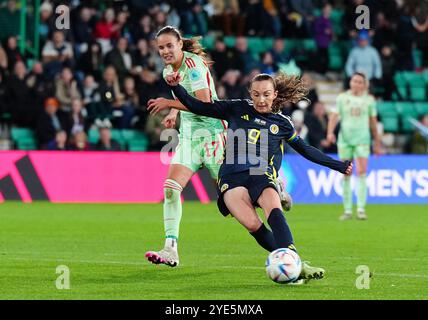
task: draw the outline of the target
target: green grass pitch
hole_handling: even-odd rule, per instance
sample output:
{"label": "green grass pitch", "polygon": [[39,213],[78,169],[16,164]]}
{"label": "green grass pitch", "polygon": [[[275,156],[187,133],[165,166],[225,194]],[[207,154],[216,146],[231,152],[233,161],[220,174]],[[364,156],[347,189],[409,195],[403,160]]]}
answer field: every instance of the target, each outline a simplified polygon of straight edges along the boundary
{"label": "green grass pitch", "polygon": [[[162,205],[110,204],[58,204],[42,203],[24,204],[11,202],[0,205],[0,299],[228,299],[285,299],[428,299],[428,214],[426,206],[408,205],[368,205],[369,221],[337,221],[341,211],[341,205],[296,205],[287,215],[301,258],[326,269],[326,278],[301,286],[276,285],[266,277],[264,266],[267,255],[234,219],[221,217],[214,204],[205,205],[189,202],[184,203],[180,243],[180,266],[176,268],[151,265],[144,258],[145,251],[160,249],[163,245]],[[373,274],[368,289],[356,289],[357,276],[356,268],[360,265],[367,265]],[[64,264],[70,269],[70,290],[58,290],[55,285],[58,275],[55,268]]]}

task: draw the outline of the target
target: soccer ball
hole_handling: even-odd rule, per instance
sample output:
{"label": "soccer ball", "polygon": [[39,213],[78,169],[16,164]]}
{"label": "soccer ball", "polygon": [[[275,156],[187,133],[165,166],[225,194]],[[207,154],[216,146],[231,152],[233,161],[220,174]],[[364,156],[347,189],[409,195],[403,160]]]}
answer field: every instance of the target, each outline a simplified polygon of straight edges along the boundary
{"label": "soccer ball", "polygon": [[301,260],[298,254],[294,251],[290,249],[286,248],[280,248],[270,253],[266,261],[266,271],[269,278],[275,282],[285,284],[296,281],[300,274],[302,269],[302,265]]}

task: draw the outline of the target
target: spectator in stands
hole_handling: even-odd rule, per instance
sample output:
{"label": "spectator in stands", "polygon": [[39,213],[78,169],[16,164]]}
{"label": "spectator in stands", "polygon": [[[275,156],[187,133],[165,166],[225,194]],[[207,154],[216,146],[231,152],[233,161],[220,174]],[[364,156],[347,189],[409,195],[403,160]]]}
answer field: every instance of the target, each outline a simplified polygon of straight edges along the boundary
{"label": "spectator in stands", "polygon": [[145,125],[145,132],[149,138],[149,150],[154,151],[158,151],[166,144],[160,138],[163,128],[162,120],[169,114],[169,109],[165,109],[154,115],[147,118],[147,122]]}
{"label": "spectator in stands", "polygon": [[285,50],[285,40],[281,38],[275,38],[272,47],[269,51],[271,54],[276,65],[289,63],[291,59],[291,55],[286,53]]}
{"label": "spectator in stands", "polygon": [[74,79],[73,74],[70,68],[64,68],[61,72],[60,76],[55,84],[55,95],[60,103],[60,109],[65,112],[70,112],[71,108],[72,100],[75,99],[80,99],[81,97],[80,93],[78,89],[77,81]]}
{"label": "spectator in stands", "polygon": [[174,5],[180,17],[180,28],[184,35],[194,34],[201,35],[206,34],[207,30],[207,25],[204,14],[203,10],[203,6],[206,1],[202,0],[175,0]]}
{"label": "spectator in stands", "polygon": [[119,83],[115,68],[109,65],[104,71],[103,78],[102,82],[100,83],[99,90],[101,99],[101,103],[100,116],[103,118],[108,118],[112,117],[114,110],[119,109],[122,105],[124,97],[120,89]]}
{"label": "spectator in stands", "polygon": [[210,55],[214,62],[213,67],[216,75],[218,79],[221,79],[226,72],[226,71],[235,67],[235,62],[237,61],[236,54],[235,50],[226,46],[223,37],[217,37],[215,41],[215,46],[214,50],[210,51]]}
{"label": "spectator in stands", "polygon": [[263,35],[269,37],[281,37],[282,25],[279,15],[278,9],[274,0],[263,0],[263,16],[262,23]]}
{"label": "spectator in stands", "polygon": [[120,37],[117,42],[115,48],[106,55],[105,60],[105,65],[110,65],[114,67],[118,76],[120,82],[122,82],[125,76],[129,75],[132,68],[132,63],[133,63],[131,55],[128,51],[128,40],[124,37]]}
{"label": "spectator in stands", "polygon": [[134,78],[130,77],[125,77],[123,84],[123,91],[124,97],[123,106],[121,107],[123,114],[122,118],[121,118],[117,127],[120,129],[130,128],[134,117],[137,112],[140,108],[139,101],[139,96],[136,91],[135,82]]}
{"label": "spectator in stands", "polygon": [[88,46],[92,41],[92,34],[93,28],[92,24],[93,12],[89,7],[83,6],[80,10],[76,21],[71,25],[74,37],[75,43],[76,54],[80,54],[84,52],[88,51]]}
{"label": "spectator in stands", "polygon": [[298,35],[303,38],[311,37],[312,33],[312,23],[314,19],[314,8],[312,0],[290,0],[289,5],[290,3],[290,11],[298,15],[297,18],[296,23],[300,31]]}
{"label": "spectator in stands", "polygon": [[351,77],[355,72],[360,72],[366,75],[368,80],[377,79],[381,79],[382,75],[382,67],[380,57],[378,51],[373,47],[369,43],[370,36],[366,30],[361,30],[358,36],[358,46],[353,48],[350,52],[347,60],[345,68],[347,77]]}
{"label": "spectator in stands", "polygon": [[425,16],[425,20],[420,23],[415,16],[417,7],[412,5],[412,3],[406,3],[404,6],[401,14],[398,21],[397,27],[396,42],[398,50],[398,70],[413,70],[415,66],[413,59],[413,48],[415,44],[418,33],[425,33],[428,29],[428,16]]}
{"label": "spectator in stands", "polygon": [[373,45],[376,49],[380,51],[385,45],[389,45],[395,41],[396,32],[393,27],[391,21],[386,18],[384,12],[379,12],[376,17],[376,24],[374,30],[375,34],[373,38]]}
{"label": "spectator in stands", "polygon": [[0,117],[3,119],[4,116],[9,114],[10,109],[8,104],[6,102],[6,89],[7,87],[5,79],[4,71],[0,70]]}
{"label": "spectator in stands", "polygon": [[16,4],[16,0],[7,0],[7,7],[0,9],[0,31],[1,29],[0,37],[0,41],[4,41],[7,37],[12,36],[18,36],[20,29],[20,12]]}
{"label": "spectator in stands", "polygon": [[92,75],[90,74],[85,76],[83,83],[82,95],[83,103],[84,108],[88,111],[88,121],[91,122],[102,115],[101,97],[100,96],[98,83],[97,83]]}
{"label": "spectator in stands", "polygon": [[67,123],[66,116],[63,112],[59,110],[59,103],[57,99],[53,97],[50,97],[45,100],[44,105],[44,112],[41,113],[38,119],[36,130],[36,135],[38,139],[39,144],[42,149],[46,149],[48,143],[55,139],[57,131],[62,131],[67,129]]}
{"label": "spectator in stands", "polygon": [[382,96],[383,100],[389,101],[392,100],[392,93],[395,92],[401,100],[401,96],[396,86],[394,81],[394,77],[396,70],[396,64],[392,49],[390,46],[386,45],[381,48],[381,54],[382,72],[383,76],[381,80],[380,79],[379,84],[383,89],[383,94]]}
{"label": "spectator in stands", "polygon": [[121,148],[119,143],[111,137],[111,130],[112,126],[110,122],[111,121],[105,120],[103,121],[97,121],[96,124],[98,128],[99,134],[99,140],[94,147],[94,150],[101,151],[121,151]]}
{"label": "spectator in stands", "polygon": [[14,67],[18,61],[24,61],[24,58],[20,52],[17,46],[17,40],[16,36],[9,36],[6,41],[5,52],[7,56],[8,70],[10,72],[12,72]]}
{"label": "spectator in stands", "polygon": [[115,11],[111,8],[107,8],[103,14],[103,18],[99,21],[96,24],[93,32],[93,36],[101,45],[103,55],[110,51],[112,47],[111,41],[119,38],[121,26],[115,22]]}
{"label": "spectator in stands", "polygon": [[6,52],[0,44],[0,72],[4,73],[5,72],[8,70],[8,58]]}
{"label": "spectator in stands", "polygon": [[102,75],[103,63],[103,59],[101,46],[97,41],[92,41],[88,43],[88,47],[87,51],[80,56],[78,68],[80,70],[85,74],[93,75],[96,80],[100,82]]}
{"label": "spectator in stands", "polygon": [[44,64],[45,70],[52,79],[63,67],[73,67],[73,51],[72,47],[70,43],[65,41],[63,32],[58,30],[53,32],[52,40],[48,41],[43,48],[42,53],[42,60]]}
{"label": "spectator in stands", "polygon": [[226,99],[241,99],[244,94],[244,92],[245,88],[241,86],[239,82],[240,76],[240,72],[237,70],[228,70],[222,78],[221,81],[225,89],[226,97]]}
{"label": "spectator in stands", "polygon": [[245,1],[240,2],[241,9],[241,13],[246,19],[246,33],[250,36],[259,36],[262,34],[261,21],[262,23],[263,7],[262,0],[251,0]]}
{"label": "spectator in stands", "polygon": [[271,53],[268,50],[267,52],[263,52],[261,55],[261,66],[260,68],[262,73],[266,73],[272,75],[278,71],[278,66],[276,65]]}
{"label": "spectator in stands", "polygon": [[238,0],[230,0],[226,1],[222,0],[210,0],[209,2],[213,7],[213,12],[215,23],[218,29],[222,30],[225,36],[241,36],[244,34],[245,24],[245,17],[241,14],[240,9],[240,4]]}
{"label": "spectator in stands", "polygon": [[243,75],[247,75],[255,68],[261,67],[259,61],[254,58],[253,54],[249,51],[248,46],[248,40],[244,37],[237,37],[235,44],[236,62],[234,68],[238,69]]}
{"label": "spectator in stands", "polygon": [[84,130],[86,133],[89,128],[89,123],[87,115],[87,110],[83,107],[83,103],[81,99],[76,98],[72,100],[71,108],[71,112],[68,116],[68,126],[67,131],[68,131],[70,135],[74,135],[76,132]]}
{"label": "spectator in stands", "polygon": [[322,15],[317,18],[314,22],[314,34],[318,50],[317,49],[317,54],[318,60],[316,66],[318,67],[317,71],[323,74],[328,70],[329,62],[329,54],[328,49],[333,37],[333,31],[332,24],[330,18],[332,8],[330,4],[326,3],[323,7],[322,11]]}
{"label": "spectator in stands", "polygon": [[51,3],[47,2],[43,2],[40,7],[40,21],[39,28],[40,42],[44,45],[46,40],[47,40],[52,31],[55,27],[55,18],[53,14],[53,7]]}
{"label": "spectator in stands", "polygon": [[27,70],[24,62],[18,61],[15,65],[13,74],[10,75],[7,81],[6,96],[6,102],[9,106],[12,116],[12,120],[16,125],[26,127],[34,127],[37,110],[36,106],[34,104],[34,92],[28,83]]}
{"label": "spectator in stands", "polygon": [[303,82],[304,81],[308,89],[308,93],[306,97],[310,102],[309,106],[307,107],[306,112],[312,112],[313,105],[319,100],[318,95],[316,88],[315,83],[313,79],[309,73],[303,73],[302,77],[301,77]]}
{"label": "spectator in stands", "polygon": [[39,114],[43,109],[43,103],[45,99],[49,96],[55,96],[55,87],[53,82],[48,79],[44,71],[42,63],[38,61],[34,61],[31,72],[29,74],[27,80],[28,85],[32,90],[34,94],[34,100],[33,104],[39,109],[38,112]]}
{"label": "spectator in stands", "polygon": [[63,130],[56,132],[55,137],[56,138],[50,141],[46,144],[46,148],[47,150],[58,151],[65,151],[69,149],[67,142],[67,135],[66,131]]}
{"label": "spectator in stands", "polygon": [[134,43],[137,43],[139,40],[144,39],[148,41],[153,38],[154,38],[155,34],[154,28],[152,26],[152,19],[150,15],[146,14],[145,14],[143,15],[142,15],[138,22],[138,24],[134,25],[131,29],[131,33],[133,37]]}
{"label": "spectator in stands", "polygon": [[305,123],[308,129],[308,143],[313,146],[321,150],[326,153],[331,153],[335,151],[332,145],[325,138],[327,135],[327,129],[328,119],[325,106],[323,103],[318,101],[314,104],[312,113],[306,113],[305,119]]}
{"label": "spectator in stands", "polygon": [[137,91],[139,96],[140,104],[145,107],[150,99],[154,99],[165,95],[165,90],[170,96],[170,89],[166,86],[164,81],[159,79],[158,74],[150,70],[144,70],[140,74],[139,80],[137,84]]}
{"label": "spectator in stands", "polygon": [[91,147],[88,141],[87,134],[83,131],[77,131],[71,138],[70,150],[77,151],[90,151]]}
{"label": "spectator in stands", "polygon": [[149,69],[154,70],[155,68],[155,63],[150,51],[149,50],[148,44],[147,40],[142,38],[143,39],[139,39],[137,43],[137,47],[134,53],[134,59],[133,57],[134,64],[133,73],[135,74],[139,73],[144,69]]}
{"label": "spectator in stands", "polygon": [[116,23],[119,27],[119,31],[120,37],[122,37],[128,40],[128,42],[132,42],[133,39],[131,33],[131,29],[130,24],[128,21],[129,16],[129,12],[124,10],[120,11],[119,11],[116,17]]}

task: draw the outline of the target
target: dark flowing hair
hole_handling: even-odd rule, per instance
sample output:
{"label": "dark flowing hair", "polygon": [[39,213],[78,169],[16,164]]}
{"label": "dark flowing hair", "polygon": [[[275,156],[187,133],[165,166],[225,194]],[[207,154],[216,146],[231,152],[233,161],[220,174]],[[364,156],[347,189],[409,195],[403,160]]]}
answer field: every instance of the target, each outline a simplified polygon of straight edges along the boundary
{"label": "dark flowing hair", "polygon": [[270,81],[273,83],[275,91],[277,91],[277,97],[274,99],[272,107],[272,112],[276,113],[280,112],[282,108],[285,103],[292,103],[294,104],[302,100],[306,100],[310,102],[305,96],[308,94],[308,89],[305,84],[300,77],[293,75],[286,75],[283,73],[279,73],[274,77],[268,74],[258,74],[251,80],[250,84],[250,88],[253,83],[257,81]]}
{"label": "dark flowing hair", "polygon": [[184,38],[181,33],[178,29],[172,26],[165,26],[156,33],[156,39],[163,34],[170,34],[176,37],[177,40],[183,41],[183,46],[182,50],[193,53],[201,57],[204,62],[208,65],[212,65],[214,63],[208,58],[208,54],[205,51],[200,42],[202,38],[201,36],[189,38]]}

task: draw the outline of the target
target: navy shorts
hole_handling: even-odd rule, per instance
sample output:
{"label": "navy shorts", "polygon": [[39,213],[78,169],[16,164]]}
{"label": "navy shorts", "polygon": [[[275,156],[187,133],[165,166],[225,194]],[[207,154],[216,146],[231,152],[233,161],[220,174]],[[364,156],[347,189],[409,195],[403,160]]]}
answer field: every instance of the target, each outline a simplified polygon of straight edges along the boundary
{"label": "navy shorts", "polygon": [[250,175],[249,171],[245,171],[222,176],[218,182],[217,187],[217,191],[218,195],[217,204],[218,208],[222,215],[226,216],[230,214],[230,212],[225,203],[223,197],[227,191],[237,187],[244,187],[248,190],[250,198],[254,207],[258,207],[258,199],[263,191],[265,189],[270,187],[276,190],[276,186],[274,181],[272,177],[265,174],[261,175]]}

